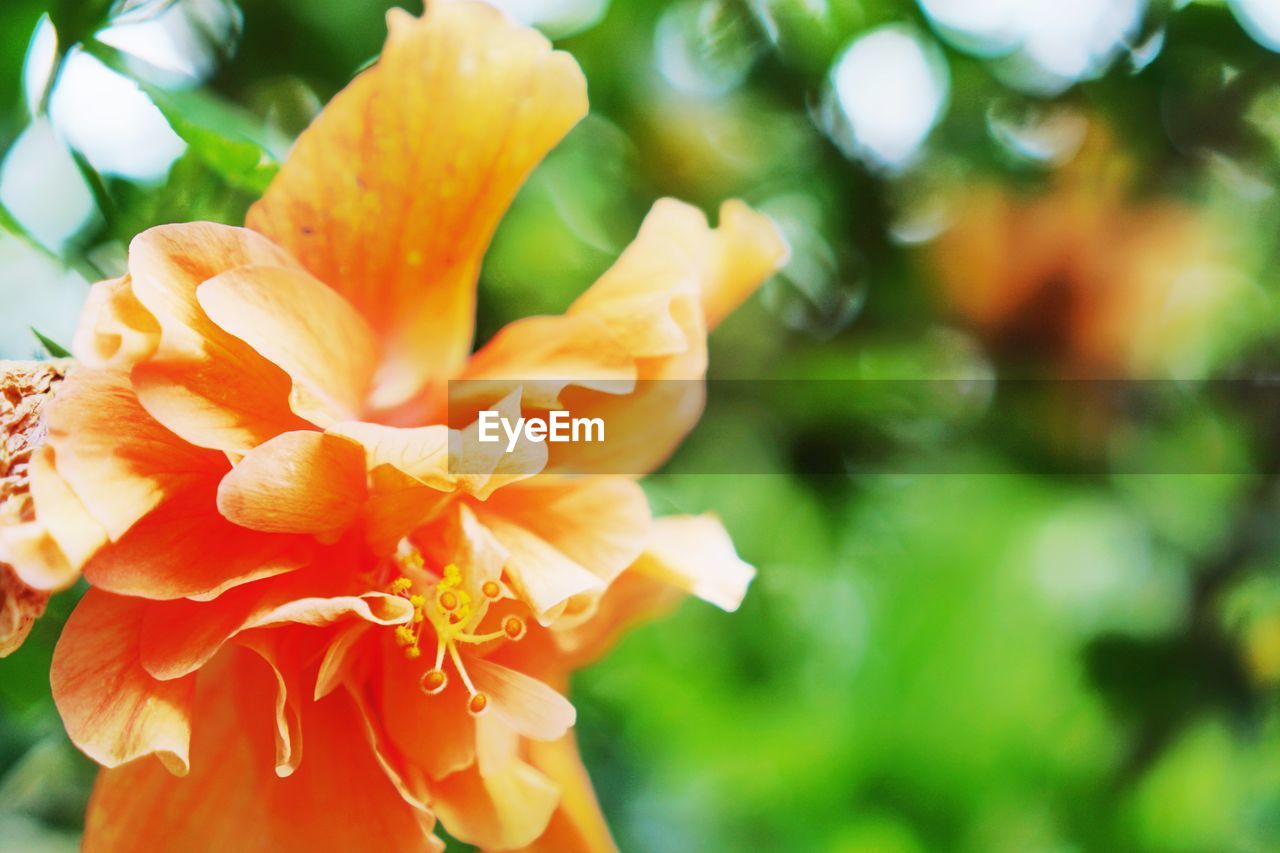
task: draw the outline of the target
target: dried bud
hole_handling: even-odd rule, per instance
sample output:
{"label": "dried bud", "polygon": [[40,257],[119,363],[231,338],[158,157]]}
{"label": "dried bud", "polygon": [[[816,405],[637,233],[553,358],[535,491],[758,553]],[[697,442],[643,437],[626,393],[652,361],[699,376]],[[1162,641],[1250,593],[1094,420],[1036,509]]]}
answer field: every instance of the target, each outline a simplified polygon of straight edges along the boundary
{"label": "dried bud", "polygon": [[[34,518],[34,508],[29,492],[28,465],[33,453],[45,441],[46,431],[41,411],[65,375],[67,364],[61,362],[47,363],[0,361],[0,525],[28,522]],[[22,644],[35,620],[43,613],[49,594],[29,587],[21,581],[11,566],[4,562],[0,553],[0,658],[10,654]]]}

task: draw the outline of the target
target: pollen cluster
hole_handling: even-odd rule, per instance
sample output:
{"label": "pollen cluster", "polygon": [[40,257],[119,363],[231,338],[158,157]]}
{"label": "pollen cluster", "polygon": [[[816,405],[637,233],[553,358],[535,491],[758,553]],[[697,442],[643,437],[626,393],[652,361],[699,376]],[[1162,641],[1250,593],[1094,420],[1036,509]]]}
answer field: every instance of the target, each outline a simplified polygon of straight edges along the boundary
{"label": "pollen cluster", "polygon": [[[498,629],[484,633],[475,633],[491,603],[508,596],[503,585],[495,580],[486,580],[474,594],[467,589],[462,573],[456,564],[444,565],[438,577],[431,574],[417,548],[403,547],[395,559],[404,573],[390,584],[389,591],[408,600],[413,608],[412,621],[395,627],[395,638],[409,660],[421,658],[424,633],[429,625],[436,637],[436,652],[433,666],[422,675],[419,684],[426,695],[438,695],[448,687],[450,677],[444,668],[446,655],[468,693],[468,711],[477,717],[489,708],[490,697],[477,689],[468,673],[461,649],[501,640],[518,641],[525,636],[527,629],[524,620],[514,615],[504,616]],[[410,575],[429,578],[417,584]]]}

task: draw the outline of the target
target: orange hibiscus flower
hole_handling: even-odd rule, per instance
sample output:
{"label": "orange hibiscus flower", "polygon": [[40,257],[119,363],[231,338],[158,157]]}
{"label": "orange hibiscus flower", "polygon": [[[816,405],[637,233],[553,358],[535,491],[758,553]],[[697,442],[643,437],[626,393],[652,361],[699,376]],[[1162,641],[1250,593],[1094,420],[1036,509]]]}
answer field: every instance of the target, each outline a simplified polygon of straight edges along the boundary
{"label": "orange hibiscus flower", "polygon": [[477,270],[496,223],[528,172],[586,111],[585,84],[574,61],[482,3],[435,0],[421,19],[394,10],[382,59],[339,94],[303,136],[243,229],[202,223],[156,227],[132,241],[127,276],[95,286],[73,346],[80,362],[48,410],[48,441],[32,463],[36,534],[25,560],[56,578],[84,574],[92,586],[68,622],[53,659],[53,694],[73,742],[103,766],[87,817],[86,848],[420,849],[433,844],[437,816],[452,835],[485,848],[600,849],[611,845],[572,741],[573,707],[562,695],[569,671],[598,655],[615,632],[685,590],[732,610],[753,576],[712,517],[655,519],[631,476],[554,476],[545,444],[527,444],[513,454],[479,452],[473,423],[449,425],[447,382],[484,379],[491,405],[512,415],[560,406],[604,416],[625,440],[609,446],[637,475],[665,459],[699,414],[707,332],[782,262],[787,250],[773,224],[737,201],[724,205],[718,229],[683,203],[660,201],[623,257],[563,315],[518,321],[470,356]]}

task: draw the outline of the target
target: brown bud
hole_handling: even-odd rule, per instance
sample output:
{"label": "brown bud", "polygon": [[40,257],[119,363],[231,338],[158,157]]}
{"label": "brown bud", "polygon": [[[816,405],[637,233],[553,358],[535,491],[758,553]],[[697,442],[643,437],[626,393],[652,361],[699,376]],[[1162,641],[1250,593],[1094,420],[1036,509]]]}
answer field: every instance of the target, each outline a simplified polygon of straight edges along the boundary
{"label": "brown bud", "polygon": [[[46,431],[41,411],[64,377],[68,366],[65,362],[26,362],[0,361],[0,525],[31,521],[34,516],[34,506],[29,493],[28,466],[33,453],[45,441]],[[0,554],[0,658],[10,654],[23,643],[35,619],[43,613],[49,594],[29,587],[21,581],[11,566],[5,563]]]}

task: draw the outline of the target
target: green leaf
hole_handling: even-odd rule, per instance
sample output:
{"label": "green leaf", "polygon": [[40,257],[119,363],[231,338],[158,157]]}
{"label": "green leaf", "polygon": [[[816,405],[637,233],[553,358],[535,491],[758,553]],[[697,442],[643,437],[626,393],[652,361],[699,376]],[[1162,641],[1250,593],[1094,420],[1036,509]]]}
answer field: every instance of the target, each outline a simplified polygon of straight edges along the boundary
{"label": "green leaf", "polygon": [[257,129],[251,116],[207,93],[198,90],[168,91],[146,84],[141,84],[178,136],[184,140],[195,154],[233,187],[261,195],[279,170],[279,164],[263,145],[255,139]]}
{"label": "green leaf", "polygon": [[34,327],[30,327],[30,331],[44,348],[50,357],[55,358],[69,358],[73,356],[70,351],[47,336]]}
{"label": "green leaf", "polygon": [[279,169],[279,163],[267,147],[264,129],[260,121],[250,113],[206,91],[197,89],[183,90],[167,90],[142,79],[137,72],[138,61],[128,58],[118,50],[95,40],[88,40],[81,47],[110,68],[134,81],[159,109],[174,131],[189,146],[191,151],[232,187],[258,195],[264,191]]}

